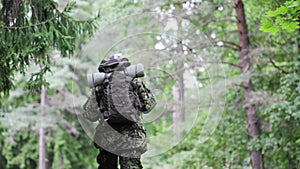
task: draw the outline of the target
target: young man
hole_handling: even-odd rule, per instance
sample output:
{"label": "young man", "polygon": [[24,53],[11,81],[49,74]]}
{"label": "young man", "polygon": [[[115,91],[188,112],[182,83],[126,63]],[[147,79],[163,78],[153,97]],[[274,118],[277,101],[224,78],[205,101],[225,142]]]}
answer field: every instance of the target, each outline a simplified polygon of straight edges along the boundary
{"label": "young man", "polygon": [[154,97],[149,89],[147,89],[142,81],[138,77],[144,76],[142,65],[131,65],[128,59],[119,54],[116,54],[101,62],[98,68],[99,72],[98,76],[99,78],[93,77],[92,94],[84,106],[85,113],[85,117],[91,121],[99,121],[94,138],[95,147],[99,149],[99,154],[97,158],[97,161],[99,165],[98,169],[118,169],[118,158],[121,169],[139,169],[143,168],[140,159],[141,155],[146,152],[146,132],[143,126],[139,124],[142,113],[148,113],[153,109],[156,104]]}

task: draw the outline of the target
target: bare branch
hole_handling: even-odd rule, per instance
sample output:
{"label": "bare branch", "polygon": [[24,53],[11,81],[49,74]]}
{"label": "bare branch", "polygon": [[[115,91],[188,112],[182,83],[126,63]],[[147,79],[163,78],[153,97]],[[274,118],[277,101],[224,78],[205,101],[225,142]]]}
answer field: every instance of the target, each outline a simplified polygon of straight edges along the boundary
{"label": "bare branch", "polygon": [[[192,45],[194,46],[189,48],[194,49],[196,49],[198,47],[203,47],[201,48],[210,47],[220,47],[218,48],[224,47],[229,48],[235,51],[240,51],[240,46],[234,43],[235,42],[225,41],[221,41],[223,40],[218,41],[214,40],[214,41],[201,42],[194,45]],[[219,46],[218,43],[219,42],[223,42],[224,44],[223,46]]]}
{"label": "bare branch", "polygon": [[270,62],[273,66],[274,67],[282,72],[282,73],[286,74],[290,73],[286,71],[282,69],[282,68],[275,64],[275,63],[271,58],[267,56],[267,58],[268,58]]}
{"label": "bare branch", "polygon": [[66,120],[65,119],[63,115],[59,113],[57,113],[60,119],[61,123],[61,124],[65,126],[68,132],[77,138],[79,138],[81,134],[80,133],[73,125]]}
{"label": "bare branch", "polygon": [[[235,47],[240,51],[241,49],[240,45],[237,44],[233,42],[229,41],[219,40],[225,44],[231,45]],[[217,42],[216,41],[216,43],[217,43]]]}
{"label": "bare branch", "polygon": [[221,61],[223,60],[219,60],[215,61],[205,61],[205,63],[218,63],[230,65],[236,67],[240,69],[242,69],[242,67],[240,65],[232,63],[233,62]]}

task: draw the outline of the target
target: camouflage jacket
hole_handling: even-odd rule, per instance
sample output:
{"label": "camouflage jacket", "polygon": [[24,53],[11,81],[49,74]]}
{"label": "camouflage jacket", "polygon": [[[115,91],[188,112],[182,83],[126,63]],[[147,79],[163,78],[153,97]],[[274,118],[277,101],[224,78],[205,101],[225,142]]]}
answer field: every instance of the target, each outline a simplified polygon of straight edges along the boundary
{"label": "camouflage jacket", "polygon": [[[149,89],[145,86],[143,82],[137,78],[136,78],[131,81],[129,90],[132,90],[136,96],[134,103],[132,103],[135,109],[139,112],[145,113],[149,113],[155,106],[156,102],[155,98]],[[84,117],[93,122],[103,119],[103,112],[100,111],[99,104],[99,92],[101,96],[101,91],[103,90],[102,86],[98,86],[96,87],[91,89],[91,93],[84,105],[83,104],[84,114],[83,112]]]}

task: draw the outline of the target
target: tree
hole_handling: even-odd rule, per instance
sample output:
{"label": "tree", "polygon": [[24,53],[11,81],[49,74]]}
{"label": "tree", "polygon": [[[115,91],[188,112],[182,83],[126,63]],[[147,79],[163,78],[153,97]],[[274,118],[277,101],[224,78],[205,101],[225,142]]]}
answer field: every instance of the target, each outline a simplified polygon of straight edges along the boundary
{"label": "tree", "polygon": [[[295,21],[298,14],[298,1],[289,0],[285,3],[281,0],[267,1],[263,0],[249,1],[236,0],[238,9],[232,1],[215,0],[161,1],[153,1],[109,0],[104,4],[102,10],[101,30],[90,46],[97,45],[75,55],[87,57],[53,58],[50,64],[53,73],[45,76],[49,83],[46,105],[47,113],[45,119],[54,119],[54,123],[47,121],[46,131],[47,165],[53,168],[81,168],[96,167],[90,161],[95,159],[96,154],[91,145],[84,144],[91,141],[86,135],[76,134],[83,132],[78,123],[74,122],[76,115],[68,105],[72,104],[68,98],[73,97],[77,100],[84,99],[86,86],[85,72],[96,71],[96,65],[103,58],[115,52],[128,53],[131,61],[144,63],[148,75],[147,79],[159,100],[159,104],[165,106],[164,118],[146,125],[149,138],[164,134],[173,123],[172,115],[177,103],[172,93],[172,89],[178,79],[186,77],[186,73],[193,72],[192,76],[204,86],[200,89],[200,96],[193,100],[188,98],[195,94],[195,90],[186,87],[191,84],[184,82],[185,103],[194,101],[200,109],[196,123],[191,131],[185,129],[186,139],[161,156],[143,159],[146,168],[188,168],[192,169],[205,168],[260,168],[263,160],[264,168],[293,169],[300,165],[299,100],[299,35]],[[36,168],[38,155],[38,135],[37,114],[40,114],[40,96],[30,96],[28,91],[18,90],[11,92],[11,98],[2,101],[2,108],[12,113],[6,113],[0,129],[6,137],[0,136],[0,168],[16,169],[23,168]],[[205,97],[212,95],[209,91],[211,86],[216,90],[226,90],[226,94],[216,96],[222,101],[227,100],[221,120],[217,109],[209,113],[208,108],[217,108],[220,104],[210,105],[210,100]],[[221,65],[222,63],[228,86],[219,85],[225,78],[219,74],[213,74],[211,80],[205,72]],[[157,141],[157,148],[173,147],[172,136]],[[185,124],[193,121],[191,114],[196,107],[185,106]],[[8,116],[15,120],[13,128],[8,125]],[[171,29],[173,24],[181,28],[182,32]],[[198,38],[197,33],[202,32],[208,38]],[[216,130],[209,129],[205,122],[212,126],[218,125]],[[23,86],[27,83],[15,81],[16,86]],[[208,63],[204,68],[200,66],[202,62]],[[161,110],[158,104],[159,110],[154,112],[154,116]],[[76,103],[75,107],[79,108],[81,103]],[[81,64],[74,67],[76,61]],[[110,22],[121,17],[117,22]],[[19,75],[15,75],[15,79],[19,79]],[[27,75],[21,79],[29,79]],[[244,10],[240,7],[243,2]],[[147,33],[139,34],[142,30]],[[75,78],[61,78],[66,76]]]}
{"label": "tree", "polygon": [[[235,9],[237,17],[238,34],[239,40],[240,51],[241,67],[243,71],[244,77],[245,79],[242,85],[244,89],[245,107],[247,112],[248,128],[250,138],[253,139],[260,138],[261,133],[260,128],[260,119],[257,113],[257,105],[253,101],[253,84],[251,80],[246,78],[247,74],[251,72],[252,64],[252,57],[250,53],[250,42],[248,34],[248,29],[245,16],[244,5],[242,0],[234,0]],[[264,169],[263,157],[261,150],[257,149],[258,148],[253,147],[251,151],[252,161],[252,167],[255,169]]]}
{"label": "tree", "polygon": [[54,1],[42,0],[23,1],[15,0],[17,1],[3,0],[2,3],[2,12],[0,22],[1,30],[1,42],[0,46],[1,50],[0,90],[2,97],[5,93],[7,95],[14,85],[14,77],[17,72],[25,75],[29,65],[35,64],[39,66],[39,71],[33,72],[27,86],[32,89],[36,89],[43,84],[46,85],[44,78],[44,74],[50,70],[50,64],[53,50],[58,50],[64,57],[74,53],[76,50],[76,44],[81,37],[87,37],[92,35],[96,27],[93,19],[85,21],[77,21],[69,15],[72,8],[74,8],[75,2],[71,2],[61,11],[57,8],[58,4]]}
{"label": "tree", "polygon": [[[14,86],[18,72],[27,78],[28,72],[35,64],[38,67],[27,80],[26,87],[35,92],[39,92],[42,87],[40,100],[40,109],[24,107],[23,113],[25,112],[32,123],[28,122],[27,125],[36,125],[36,119],[30,117],[30,113],[41,110],[39,117],[44,117],[48,112],[42,111],[45,109],[46,89],[44,86],[50,85],[46,82],[45,73],[50,72],[54,56],[54,51],[64,57],[69,56],[76,52],[79,42],[83,42],[89,38],[96,29],[95,18],[91,18],[88,20],[78,21],[70,15],[71,11],[75,6],[75,2],[73,1],[67,4],[63,10],[59,10],[57,1],[38,0],[28,1],[15,1],[3,0],[0,22],[1,43],[0,47],[3,52],[1,53],[0,88],[0,95],[2,98],[2,104],[10,104],[10,108],[13,104],[3,99],[3,97],[7,97],[10,91],[15,88]],[[39,128],[40,147],[39,160],[39,168],[44,169],[47,167],[46,160],[46,141],[45,139],[47,127],[41,126]],[[4,166],[16,168],[18,163],[20,168],[34,168],[35,164],[34,159],[29,159],[30,164],[21,158],[22,161],[10,161]],[[64,120],[64,124],[72,128],[68,122]],[[43,122],[46,118],[41,118],[37,120]],[[18,127],[16,126],[15,132],[18,132]],[[19,136],[12,134],[12,138]],[[29,101],[25,98],[22,102]],[[14,106],[13,110],[18,111]],[[22,139],[19,144],[23,144]],[[29,129],[27,132],[32,133]],[[36,97],[32,97],[34,101]],[[23,130],[24,125],[21,130]]]}
{"label": "tree", "polygon": [[[72,59],[59,57],[54,59],[51,65],[52,69],[52,73],[46,73],[45,78],[50,84],[44,95],[38,96],[30,94],[28,91],[20,90],[12,90],[10,98],[5,103],[10,105],[10,109],[4,113],[5,116],[1,119],[1,123],[5,128],[3,135],[6,139],[3,140],[3,147],[2,151],[3,159],[3,168],[8,169],[15,169],[38,168],[39,164],[39,157],[45,156],[43,165],[47,168],[62,168],[66,169],[77,168],[95,168],[96,164],[95,157],[98,155],[96,149],[93,149],[93,143],[83,130],[77,120],[77,112],[83,103],[84,97],[81,90],[80,82],[85,80],[85,76],[80,74],[75,74],[74,71],[84,72],[88,69],[87,65],[82,64],[79,66],[75,64],[81,62],[78,57]],[[26,77],[23,77],[19,85],[23,84]],[[39,153],[38,148],[41,143],[40,149],[44,153]],[[44,104],[42,112],[41,103]],[[45,98],[44,102],[39,98]]]}
{"label": "tree", "polygon": [[[262,159],[266,168],[292,168],[299,163],[294,153],[298,153],[298,149],[290,147],[295,147],[296,138],[288,131],[294,131],[296,137],[299,135],[295,131],[297,128],[296,115],[291,112],[297,112],[295,102],[288,101],[283,104],[282,101],[288,98],[296,99],[292,93],[297,93],[291,84],[295,84],[295,67],[290,64],[298,64],[297,54],[298,50],[296,50],[298,34],[293,31],[279,31],[272,36],[269,34],[259,31],[258,26],[261,22],[261,16],[265,15],[266,11],[282,5],[282,1],[244,1],[248,31],[245,31],[245,23],[238,17],[240,25],[244,24],[244,30],[240,29],[236,29],[233,12],[232,3],[217,1],[211,3],[214,8],[209,12],[203,9],[208,7],[203,0],[203,7],[199,15],[197,15],[197,10],[192,10],[193,14],[185,17],[195,23],[199,22],[199,28],[218,42],[222,42],[224,50],[221,53],[223,63],[233,66],[225,69],[228,76],[228,80],[232,87],[227,93],[226,100],[227,104],[223,118],[218,128],[207,142],[200,144],[197,137],[193,137],[193,135],[200,135],[199,131],[194,130],[190,137],[183,143],[177,146],[170,154],[166,166],[172,164],[178,168],[185,168],[189,167],[194,168],[204,167],[221,168],[234,168],[251,167],[251,161],[255,163],[255,158],[249,156],[248,152],[258,149],[256,158],[262,163]],[[249,131],[247,131],[249,122],[245,116],[247,112],[245,108],[249,106],[247,102],[256,108],[249,114],[253,117],[252,129],[256,130],[254,139],[249,139]],[[238,79],[242,79],[242,82],[251,83],[253,89],[246,91],[246,94],[251,94],[245,97],[245,86]],[[293,79],[289,86],[282,83],[287,76]],[[284,88],[286,96],[281,100],[282,94],[278,93],[278,88]],[[243,43],[236,44],[239,35],[245,35],[240,37]],[[203,124],[199,123],[195,129],[201,130]],[[187,1],[182,1],[175,4],[180,4],[187,3]],[[276,107],[270,111],[270,104]],[[243,73],[243,69],[247,69],[248,73]],[[176,164],[178,160],[186,162]],[[256,168],[264,167],[259,164]],[[257,123],[258,117],[261,124]],[[256,8],[258,4],[261,8]],[[210,16],[205,14],[210,12]],[[241,34],[237,30],[242,30]],[[242,62],[239,66],[238,62]],[[289,90],[291,93],[287,94]]]}

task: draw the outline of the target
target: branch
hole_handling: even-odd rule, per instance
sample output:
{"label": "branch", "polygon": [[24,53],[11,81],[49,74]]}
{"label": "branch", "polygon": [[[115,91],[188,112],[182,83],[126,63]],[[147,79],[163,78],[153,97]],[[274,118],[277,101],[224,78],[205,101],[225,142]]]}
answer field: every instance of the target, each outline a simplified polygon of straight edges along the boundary
{"label": "branch", "polygon": [[205,63],[220,63],[230,65],[236,67],[240,69],[241,69],[243,68],[239,65],[235,64],[231,62],[224,61],[220,60],[221,61],[205,61]]}
{"label": "branch", "polygon": [[[250,55],[250,57],[266,51],[271,51],[271,52],[275,51],[275,48],[267,48],[261,47],[263,48],[256,48],[250,51],[248,55],[249,57]],[[272,65],[274,67],[282,72],[282,73],[286,74],[290,73],[286,71],[281,68],[280,66],[276,65],[276,64],[273,59],[266,55],[266,56]]]}
{"label": "branch", "polygon": [[[222,40],[218,41],[213,41],[204,42],[206,43],[201,42],[197,44],[193,45],[193,47],[189,47],[192,49],[202,45],[203,48],[208,47],[226,47],[231,49],[235,51],[240,51],[240,46],[236,44],[233,42],[225,41],[221,41]],[[217,45],[218,42],[219,42],[223,42],[225,44],[222,46]]]}
{"label": "branch", "polygon": [[221,42],[223,42],[225,44],[231,45],[235,47],[240,51],[241,50],[241,46],[233,42],[229,41],[225,41],[221,40]]}
{"label": "branch", "polygon": [[236,20],[230,17],[225,17],[223,18],[212,18],[208,19],[203,22],[202,22],[201,26],[204,26],[208,24],[213,22],[217,22],[226,21],[234,23],[236,22]]}
{"label": "branch", "polygon": [[267,55],[267,57],[273,66],[274,67],[282,72],[282,73],[286,74],[290,73],[284,70],[280,67],[276,65],[274,61],[269,57]]}
{"label": "branch", "polygon": [[246,87],[242,84],[232,83],[233,86],[242,87],[240,88],[244,88]]}
{"label": "branch", "polygon": [[189,2],[189,0],[186,0],[184,1],[170,2],[164,4],[163,6],[168,6],[172,4],[175,5],[181,5],[185,3]]}
{"label": "branch", "polygon": [[61,120],[61,124],[65,126],[68,132],[77,138],[79,138],[81,134],[80,133],[73,125],[66,120],[65,119],[63,115],[59,113],[57,113],[59,117]]}
{"label": "branch", "polygon": [[[180,5],[188,2],[192,3],[196,3],[190,0],[186,0],[184,1],[170,2],[166,3],[163,5],[161,6],[168,6],[172,4],[175,5]],[[218,6],[222,5],[226,5],[230,4],[231,6],[231,2],[215,3],[217,2],[210,2],[210,4],[206,4],[206,5],[210,5],[218,7]],[[199,4],[202,2],[198,2]]]}

